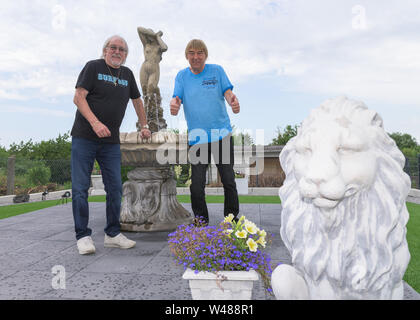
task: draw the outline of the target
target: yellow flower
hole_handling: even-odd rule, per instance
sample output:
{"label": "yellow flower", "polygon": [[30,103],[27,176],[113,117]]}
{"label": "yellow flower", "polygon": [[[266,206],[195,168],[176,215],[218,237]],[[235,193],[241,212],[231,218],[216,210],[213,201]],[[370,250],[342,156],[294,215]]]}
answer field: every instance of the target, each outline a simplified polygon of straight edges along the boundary
{"label": "yellow flower", "polygon": [[182,169],[181,165],[176,165],[174,168],[175,174],[176,172],[176,177],[180,177],[181,173],[182,173]]}
{"label": "yellow flower", "polygon": [[247,236],[247,231],[245,230],[241,230],[243,231],[237,231],[235,232],[235,236],[238,238],[246,238]]}
{"label": "yellow flower", "polygon": [[250,221],[246,220],[245,221],[245,229],[248,233],[252,234],[256,234],[258,229],[254,223]]}
{"label": "yellow flower", "polygon": [[266,245],[265,237],[262,237],[262,236],[255,242],[262,245],[262,247],[264,247],[265,249]]}
{"label": "yellow flower", "polygon": [[246,243],[247,243],[248,247],[251,252],[256,252],[257,250],[258,244],[251,238],[249,238]]}
{"label": "yellow flower", "polygon": [[234,216],[231,212],[227,217],[224,218],[224,222],[232,223]]}
{"label": "yellow flower", "polygon": [[258,234],[260,237],[264,237],[265,239],[266,235],[267,235],[265,230],[260,230],[259,229]]}

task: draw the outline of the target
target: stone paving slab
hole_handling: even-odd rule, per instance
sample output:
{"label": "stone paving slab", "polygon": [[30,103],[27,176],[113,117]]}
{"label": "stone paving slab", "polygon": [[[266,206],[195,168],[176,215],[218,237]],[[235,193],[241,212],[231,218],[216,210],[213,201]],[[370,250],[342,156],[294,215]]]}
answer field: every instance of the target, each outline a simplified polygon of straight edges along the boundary
{"label": "stone paving slab", "polygon": [[59,299],[87,299],[91,300],[102,299],[106,300],[113,299],[115,295],[125,287],[133,277],[133,275],[129,273],[124,274],[116,273],[104,273],[83,271],[75,274],[67,279],[65,289],[51,290],[43,295],[44,298]]}
{"label": "stone paving slab", "polygon": [[181,277],[183,272],[181,269],[181,272],[174,275],[169,274],[141,274],[133,276],[123,289],[112,298],[122,300],[130,299],[153,300],[190,300],[192,299],[189,287],[188,282]]}
{"label": "stone paving slab", "polygon": [[[74,230],[71,203],[69,203],[0,220],[0,299],[6,300],[19,299],[52,300],[92,299],[137,300],[192,300],[187,281],[182,279],[183,268],[176,264],[170,253],[167,241],[169,232],[137,233],[131,231],[124,234],[137,242],[136,247],[126,250],[104,247],[105,203],[90,203],[90,226],[93,231],[92,235],[96,248],[96,254],[83,256],[78,254]],[[273,243],[269,250],[274,265],[281,263],[290,263],[291,259],[279,235],[281,205],[277,204],[240,204],[241,213],[267,231],[274,234]],[[65,266],[65,289],[54,289],[52,285],[54,275],[51,270],[55,266]],[[210,215],[210,224],[216,225],[223,218],[223,204],[208,204]],[[254,284],[252,300],[271,300],[274,298],[266,293],[260,280]],[[405,283],[405,299],[419,299],[420,295]],[[191,212],[191,204],[182,204],[186,209]]]}

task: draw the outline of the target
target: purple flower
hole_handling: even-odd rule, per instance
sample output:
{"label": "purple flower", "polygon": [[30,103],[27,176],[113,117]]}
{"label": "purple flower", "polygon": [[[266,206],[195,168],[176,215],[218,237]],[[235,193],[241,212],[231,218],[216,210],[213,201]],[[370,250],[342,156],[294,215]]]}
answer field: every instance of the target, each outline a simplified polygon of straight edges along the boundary
{"label": "purple flower", "polygon": [[173,232],[168,235],[168,243],[170,250],[178,264],[183,265],[185,270],[188,267],[192,269],[197,273],[201,270],[206,271],[229,270],[250,270],[251,268],[259,272],[266,287],[270,288],[271,267],[270,263],[271,259],[269,255],[259,249],[255,252],[250,252],[242,239],[238,239],[228,236],[225,230],[232,227],[229,223],[222,223],[219,227],[209,226],[181,225]]}

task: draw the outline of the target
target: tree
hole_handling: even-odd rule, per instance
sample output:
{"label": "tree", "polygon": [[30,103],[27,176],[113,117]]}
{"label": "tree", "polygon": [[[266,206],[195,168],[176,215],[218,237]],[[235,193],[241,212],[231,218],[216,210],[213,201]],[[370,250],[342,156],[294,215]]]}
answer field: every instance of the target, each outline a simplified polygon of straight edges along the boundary
{"label": "tree", "polygon": [[396,142],[396,143],[399,149],[401,150],[404,148],[416,148],[418,145],[415,138],[410,135],[406,133],[395,132],[388,135]]}
{"label": "tree", "polygon": [[30,140],[27,142],[22,141],[18,144],[14,143],[11,144],[8,150],[9,155],[15,155],[18,157],[30,159],[33,151],[34,145],[32,139],[28,139]]}
{"label": "tree", "polygon": [[51,172],[49,168],[43,165],[39,165],[37,166],[32,168],[28,170],[28,178],[31,183],[35,185],[46,185],[50,180],[51,176]]}
{"label": "tree", "polygon": [[14,143],[10,145],[8,152],[11,155],[15,155],[20,158],[24,158],[34,160],[51,160],[66,159],[70,159],[71,153],[71,142],[69,132],[62,135],[61,134],[55,139],[51,139],[47,141],[42,141],[38,143],[34,143],[31,138],[27,143],[22,141],[18,144]]}
{"label": "tree", "polygon": [[71,181],[70,170],[71,144],[71,137],[69,133],[62,134],[64,135],[59,134],[57,138],[39,142],[40,143],[34,143],[31,138],[28,142],[21,141],[19,144],[13,143],[8,150],[8,155],[14,155],[21,160],[17,162],[15,170],[17,174],[21,174],[26,173],[28,166],[27,161],[31,161],[35,160],[40,161],[49,168],[50,177],[50,181],[62,184],[67,181]]}
{"label": "tree", "polygon": [[239,146],[237,145],[241,145],[248,146],[255,145],[251,136],[248,132],[242,133],[244,132],[237,132],[237,128],[233,125],[232,128],[232,132],[233,144]]}
{"label": "tree", "polygon": [[53,160],[70,159],[71,153],[71,142],[69,133],[62,134],[64,135],[59,134],[59,136],[55,139],[51,139],[47,141],[42,141],[34,145],[33,152],[33,159],[46,159]]}
{"label": "tree", "polygon": [[286,145],[288,141],[292,138],[297,135],[297,131],[298,127],[297,125],[291,126],[292,125],[287,125],[283,132],[281,130],[278,126],[276,132],[277,136],[276,137],[272,139],[272,143],[269,144],[271,145]]}
{"label": "tree", "polygon": [[5,148],[0,146],[0,158],[6,158],[8,157],[8,153],[6,149]]}

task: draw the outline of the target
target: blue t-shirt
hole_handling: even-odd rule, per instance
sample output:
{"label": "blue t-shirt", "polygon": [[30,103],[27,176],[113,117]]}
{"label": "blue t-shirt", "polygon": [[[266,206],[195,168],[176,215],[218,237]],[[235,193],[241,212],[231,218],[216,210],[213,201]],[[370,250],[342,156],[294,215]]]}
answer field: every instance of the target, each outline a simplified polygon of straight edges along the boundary
{"label": "blue t-shirt", "polygon": [[182,101],[184,108],[184,112],[188,127],[188,139],[190,145],[201,143],[206,143],[220,140],[229,134],[232,130],[229,117],[226,108],[224,94],[228,89],[234,89],[222,67],[215,64],[206,64],[203,70],[200,74],[196,74],[192,73],[189,67],[182,70],[176,75],[173,97],[178,96]]}

